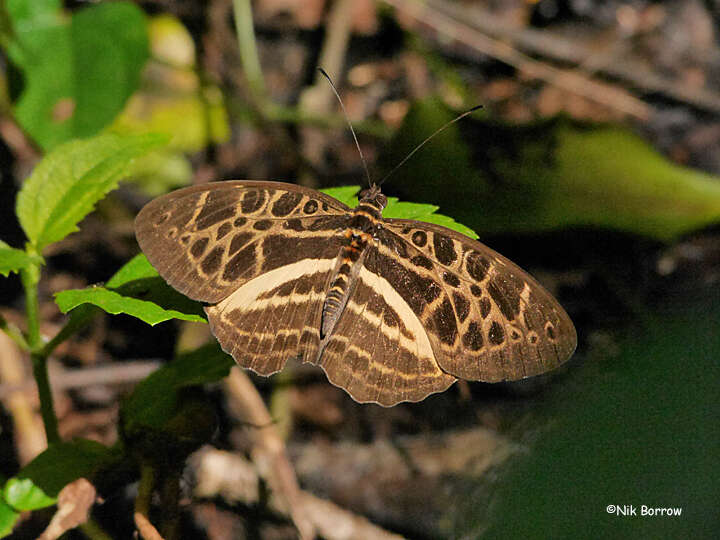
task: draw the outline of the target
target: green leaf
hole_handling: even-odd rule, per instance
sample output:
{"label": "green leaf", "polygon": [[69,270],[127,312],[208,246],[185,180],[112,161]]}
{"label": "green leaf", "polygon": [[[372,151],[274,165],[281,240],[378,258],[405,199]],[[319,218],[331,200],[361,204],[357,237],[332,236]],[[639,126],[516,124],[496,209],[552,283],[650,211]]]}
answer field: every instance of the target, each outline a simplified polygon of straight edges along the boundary
{"label": "green leaf", "polygon": [[141,71],[148,56],[148,45],[146,21],[143,12],[131,2],[112,2],[93,6],[77,11],[70,17],[50,16],[47,4],[39,13],[25,9],[11,10],[18,18],[15,27],[16,39],[9,48],[8,55],[24,74],[25,87],[16,104],[15,115],[22,126],[46,150],[73,138],[93,136],[110,123],[123,108],[127,99],[139,85]]}
{"label": "green leaf", "polygon": [[[492,234],[512,232],[534,233],[564,227],[602,227],[630,232],[668,241],[692,230],[720,221],[720,178],[672,164],[641,139],[626,129],[604,125],[589,125],[561,118],[525,125],[506,125],[473,116],[449,127],[426,145],[391,177],[392,188],[418,199],[432,201],[474,230]],[[415,104],[382,160],[391,168],[436,127],[457,115],[434,99]]]}
{"label": "green leaf", "polygon": [[[16,477],[21,480],[29,480],[38,489],[45,493],[47,497],[54,498],[65,485],[79,478],[84,477],[90,479],[101,467],[113,462],[119,457],[114,450],[94,441],[83,439],[77,439],[51,445],[22,469]],[[5,500],[14,507],[21,510],[28,509],[18,505],[17,499],[8,499],[4,489]]]}
{"label": "green leaf", "polygon": [[8,480],[3,488],[3,499],[9,503],[14,508],[21,511],[33,510],[53,505],[56,501],[55,497],[50,497],[30,479],[12,478]]}
{"label": "green leaf", "polygon": [[355,185],[350,186],[343,186],[321,189],[320,191],[336,199],[352,208],[358,205],[357,195],[361,188]]}
{"label": "green leaf", "polygon": [[121,414],[126,432],[131,432],[139,426],[160,428],[172,417],[178,406],[179,391],[184,388],[218,381],[225,377],[234,363],[233,359],[221,350],[216,343],[212,343],[186,354],[181,355],[152,374],[136,386],[132,394],[126,399],[121,408]]}
{"label": "green leaf", "polygon": [[0,275],[7,276],[12,272],[18,272],[24,268],[34,264],[41,264],[42,260],[40,257],[28,254],[25,251],[10,247],[9,245],[0,240]]}
{"label": "green leaf", "polygon": [[459,232],[474,239],[479,237],[472,229],[456,222],[452,217],[435,213],[440,207],[430,204],[422,204],[407,202],[398,202],[396,198],[392,197],[388,199],[388,205],[383,212],[383,217],[388,218],[411,219],[441,225],[445,227]]}
{"label": "green leaf", "polygon": [[107,288],[116,289],[135,281],[139,280],[160,277],[155,269],[148,261],[144,254],[138,254],[117,271],[106,283]]}
{"label": "green leaf", "polygon": [[77,223],[93,210],[95,203],[116,186],[127,173],[132,160],[163,143],[167,138],[157,135],[123,136],[108,134],[89,139],[73,141],[60,146],[44,158],[25,182],[17,198],[16,213],[27,236],[38,252],[49,244],[60,240],[77,229]]}
{"label": "green leaf", "polygon": [[40,27],[56,23],[60,17],[61,0],[7,0],[6,4],[8,15],[10,16],[15,32],[22,32],[26,30],[30,27]]}
{"label": "green leaf", "polygon": [[105,287],[95,286],[84,289],[76,289],[61,291],[54,296],[61,311],[65,313],[82,304],[93,304],[112,314],[126,314],[137,318],[153,326],[159,323],[172,319],[177,319],[195,322],[205,322],[201,304],[193,301],[169,287],[151,266],[144,255],[138,255],[125,265],[108,282]]}
{"label": "green leaf", "polygon": [[17,522],[20,514],[1,499],[0,500],[0,539],[11,534],[14,526]]}
{"label": "green leaf", "polygon": [[[440,214],[434,213],[440,208],[432,204],[423,204],[408,202],[399,202],[396,197],[388,197],[388,204],[383,213],[383,218],[412,219],[437,224],[459,232],[473,238],[478,238],[477,234],[470,228],[456,222],[453,218]],[[351,207],[355,207],[358,203],[357,194],[360,190],[360,186],[339,186],[341,187],[328,188],[320,190],[324,193],[331,196],[336,199]]]}

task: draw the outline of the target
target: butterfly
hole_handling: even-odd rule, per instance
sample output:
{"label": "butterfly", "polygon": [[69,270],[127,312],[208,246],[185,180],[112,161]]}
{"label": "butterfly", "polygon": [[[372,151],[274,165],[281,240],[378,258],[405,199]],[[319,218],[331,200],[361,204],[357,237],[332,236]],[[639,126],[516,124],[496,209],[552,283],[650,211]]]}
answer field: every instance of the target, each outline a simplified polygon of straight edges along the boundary
{"label": "butterfly", "polygon": [[256,181],[222,181],[181,189],[152,200],[140,210],[135,222],[136,239],[150,262],[170,285],[192,299],[203,302],[212,333],[239,365],[266,376],[281,370],[290,357],[321,366],[332,383],[346,390],[357,401],[390,406],[405,401],[419,401],[433,393],[444,391],[459,378],[491,382],[520,379],[550,371],[566,361],[575,350],[577,338],[573,324],[559,303],[532,277],[509,260],[479,242],[445,227],[413,220],[381,218],[387,199],[376,184],[361,192],[355,210],[324,193],[288,183]]}

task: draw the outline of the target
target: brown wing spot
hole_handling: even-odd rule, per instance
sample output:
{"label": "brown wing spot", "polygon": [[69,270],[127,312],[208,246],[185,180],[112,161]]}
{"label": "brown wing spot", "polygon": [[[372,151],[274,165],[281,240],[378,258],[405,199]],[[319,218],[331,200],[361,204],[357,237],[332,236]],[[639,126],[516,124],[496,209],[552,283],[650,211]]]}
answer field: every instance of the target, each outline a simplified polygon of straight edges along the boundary
{"label": "brown wing spot", "polygon": [[485,277],[490,266],[490,262],[477,251],[471,251],[466,258],[466,269],[469,275],[474,279],[481,282]]}
{"label": "brown wing spot", "polygon": [[218,229],[216,235],[216,240],[220,240],[221,239],[225,236],[232,230],[232,226],[229,222],[224,222]]}
{"label": "brown wing spot", "polygon": [[441,264],[448,265],[452,264],[457,258],[452,239],[444,235],[437,233],[433,233],[433,240],[435,255]]}
{"label": "brown wing spot", "polygon": [[257,230],[262,231],[268,230],[272,225],[272,221],[270,220],[259,220],[253,224],[253,229]]}
{"label": "brown wing spot", "polygon": [[421,247],[425,246],[427,242],[427,234],[423,231],[415,231],[411,237],[412,241],[416,246]]}
{"label": "brown wing spot", "polygon": [[490,300],[486,297],[484,297],[480,299],[479,303],[480,305],[481,315],[483,319],[487,318],[491,310],[491,304]]}
{"label": "brown wing spot", "polygon": [[457,292],[453,292],[453,300],[455,307],[457,316],[460,322],[464,322],[468,315],[470,310],[470,304],[464,295],[460,294]]}
{"label": "brown wing spot", "polygon": [[483,292],[482,288],[477,285],[473,284],[472,286],[471,284],[470,290],[473,295],[473,296],[478,297],[482,296]]}
{"label": "brown wing spot", "polygon": [[395,259],[375,252],[375,256],[366,258],[365,266],[371,272],[381,276],[388,280],[407,303],[416,315],[422,315],[425,310],[426,304],[432,302],[441,292],[440,288],[431,278],[425,278],[416,272],[412,271]]}
{"label": "brown wing spot", "polygon": [[176,227],[170,227],[166,232],[166,237],[169,239],[173,239],[177,236],[178,230]]}
{"label": "brown wing spot", "polygon": [[518,286],[522,287],[523,283],[511,278],[498,276],[494,276],[488,285],[488,292],[499,308],[505,318],[512,321],[520,312],[520,296]]}
{"label": "brown wing spot", "polygon": [[460,282],[459,278],[455,275],[449,272],[444,272],[443,275],[443,279],[446,283],[455,288],[459,286]]}
{"label": "brown wing spot", "polygon": [[262,241],[262,251],[264,258],[262,267],[262,271],[268,271],[297,261],[299,253],[308,254],[317,254],[326,252],[327,250],[329,239],[325,237],[312,238],[293,237],[278,234],[265,236]]}
{"label": "brown wing spot", "polygon": [[272,206],[271,212],[274,216],[281,217],[289,215],[297,206],[303,197],[302,193],[292,191],[288,191],[281,196]]}
{"label": "brown wing spot", "polygon": [[303,208],[303,212],[306,214],[311,215],[317,212],[318,208],[318,204],[317,201],[311,199],[307,202],[306,203]]}
{"label": "brown wing spot", "polygon": [[244,247],[254,236],[250,233],[237,233],[233,238],[231,242],[228,254],[230,256],[234,255],[237,251]]}
{"label": "brown wing spot", "polygon": [[504,342],[505,338],[505,333],[503,327],[497,321],[493,321],[488,332],[488,338],[491,343],[495,345],[500,345]]}
{"label": "brown wing spot", "polygon": [[405,235],[409,233],[411,229],[410,227],[403,227],[402,231],[401,229],[401,234]]}
{"label": "brown wing spot", "polygon": [[394,311],[388,307],[383,313],[383,320],[384,324],[388,327],[394,328],[394,327],[398,326],[398,317]]}
{"label": "brown wing spot", "polygon": [[275,296],[283,297],[287,297],[293,294],[297,281],[293,280],[288,282],[284,283],[277,287],[269,291],[264,292],[258,296],[258,299],[266,299],[271,298]]}
{"label": "brown wing spot", "polygon": [[514,341],[520,340],[522,336],[518,330],[514,328],[511,328],[510,335],[511,339]]}
{"label": "brown wing spot", "polygon": [[414,265],[425,268],[430,270],[434,268],[429,258],[422,255],[417,255],[410,260]]}
{"label": "brown wing spot", "polygon": [[479,350],[483,348],[483,338],[481,328],[476,321],[470,323],[466,332],[463,336],[463,345],[471,350],[475,351]]}
{"label": "brown wing spot", "polygon": [[246,191],[241,202],[241,212],[244,214],[249,214],[258,211],[262,207],[265,202],[266,196],[266,192],[262,190],[252,190]]}
{"label": "brown wing spot", "polygon": [[423,295],[427,303],[429,304],[439,297],[442,292],[440,286],[436,282],[428,279],[424,286],[423,290]]}
{"label": "brown wing spot", "polygon": [[300,219],[291,219],[284,222],[283,224],[283,228],[293,230],[299,232],[305,230]]}
{"label": "brown wing spot", "polygon": [[160,215],[154,223],[155,227],[160,225],[169,219],[171,214],[170,212],[165,212],[164,214]]}
{"label": "brown wing spot", "polygon": [[545,332],[547,336],[551,341],[555,341],[556,337],[556,334],[554,326],[551,322],[547,322],[545,326]]}
{"label": "brown wing spot", "polygon": [[300,295],[304,295],[308,293],[312,290],[313,286],[313,280],[308,277],[303,277],[297,281],[296,293]]}
{"label": "brown wing spot", "polygon": [[327,216],[315,218],[307,229],[312,231],[325,230],[336,230],[344,228],[347,223],[348,217],[347,215],[341,215],[337,216]]}
{"label": "brown wing spot", "polygon": [[245,273],[250,268],[255,265],[256,256],[255,254],[256,244],[253,243],[247,246],[230,259],[226,265],[223,275],[223,279],[226,281],[233,281]]}
{"label": "brown wing spot", "polygon": [[231,193],[224,190],[210,190],[208,195],[196,219],[195,226],[196,230],[203,230],[222,221],[229,219],[235,216],[237,197],[236,193]]}
{"label": "brown wing spot", "polygon": [[236,227],[240,227],[246,224],[247,223],[247,219],[243,217],[239,217],[234,220],[233,225]]}
{"label": "brown wing spot", "polygon": [[457,334],[457,326],[455,320],[455,315],[450,301],[446,298],[434,312],[433,317],[435,329],[438,333],[438,336],[441,341],[449,345],[453,345],[455,342]]}
{"label": "brown wing spot", "polygon": [[224,251],[224,246],[216,246],[206,255],[201,264],[201,269],[206,275],[210,275],[214,273],[219,269]]}
{"label": "brown wing spot", "polygon": [[536,332],[532,331],[529,331],[527,335],[527,339],[531,344],[535,344],[538,340],[538,336]]}
{"label": "brown wing spot", "polygon": [[205,251],[209,241],[208,237],[203,237],[194,242],[190,249],[190,252],[193,257],[197,259],[201,257]]}
{"label": "brown wing spot", "polygon": [[190,234],[185,234],[181,236],[179,240],[182,245],[187,246],[190,240],[191,236]]}
{"label": "brown wing spot", "polygon": [[322,209],[323,211],[327,211],[329,208],[329,206],[327,202],[322,202]]}

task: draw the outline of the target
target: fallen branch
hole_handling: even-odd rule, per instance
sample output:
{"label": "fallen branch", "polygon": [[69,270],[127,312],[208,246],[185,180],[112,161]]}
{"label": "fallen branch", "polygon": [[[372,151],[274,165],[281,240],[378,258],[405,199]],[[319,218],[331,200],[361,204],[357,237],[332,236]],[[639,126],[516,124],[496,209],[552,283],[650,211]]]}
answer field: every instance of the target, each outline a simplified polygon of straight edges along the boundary
{"label": "fallen branch", "polygon": [[284,443],[276,430],[271,417],[261,397],[247,375],[237,367],[234,367],[224,382],[229,396],[238,413],[240,422],[248,424],[253,444],[251,454],[253,461],[263,477],[266,478],[271,488],[287,505],[288,513],[303,539],[315,538],[315,528],[307,515],[294,472],[286,453]]}
{"label": "fallen branch", "polygon": [[430,4],[409,0],[383,0],[388,4],[397,9],[401,14],[433,29],[447,38],[452,39],[478,52],[494,58],[514,67],[527,76],[539,79],[577,95],[645,121],[650,117],[652,110],[650,106],[620,89],[596,82],[576,70],[565,70],[554,67],[544,62],[536,60],[520,52],[509,43],[491,37],[470,26],[465,19],[458,20]]}
{"label": "fallen branch", "polygon": [[[206,498],[221,497],[230,503],[241,503],[247,505],[257,504],[259,497],[259,481],[256,470],[243,456],[229,452],[206,447],[194,454],[191,461],[194,465],[198,482],[194,491],[195,497]],[[321,536],[328,540],[400,540],[401,536],[391,533],[372,523],[364,517],[342,508],[330,501],[322,499],[302,490],[298,490],[298,496],[302,503],[304,511],[310,522]],[[273,504],[271,498],[271,508],[281,514],[288,515],[284,509]]]}

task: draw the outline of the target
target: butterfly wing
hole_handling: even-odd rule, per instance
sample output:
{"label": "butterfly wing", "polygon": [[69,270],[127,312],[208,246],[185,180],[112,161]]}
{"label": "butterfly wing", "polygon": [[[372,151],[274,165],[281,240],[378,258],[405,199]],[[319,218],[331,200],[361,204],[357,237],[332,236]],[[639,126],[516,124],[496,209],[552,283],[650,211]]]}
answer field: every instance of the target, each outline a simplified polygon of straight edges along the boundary
{"label": "butterfly wing", "polygon": [[[577,338],[573,324],[561,306],[536,280],[513,263],[481,243],[441,226],[408,220],[391,219],[385,221],[377,243],[377,254],[366,261],[369,270],[388,282],[403,298],[423,324],[439,367],[447,373],[459,378],[491,382],[520,379],[549,371],[566,361],[575,350]],[[400,265],[394,268],[391,261],[401,261]]]}
{"label": "butterfly wing", "polygon": [[206,184],[178,190],[153,200],[142,209],[135,221],[136,235],[141,248],[151,263],[171,286],[193,299],[213,304],[205,308],[212,330],[225,351],[231,354],[240,365],[267,374],[280,370],[289,357],[315,355],[319,338],[315,318],[320,316],[322,298],[341,245],[341,237],[337,231],[344,229],[350,216],[348,207],[333,198],[300,186],[273,182],[231,181]]}

